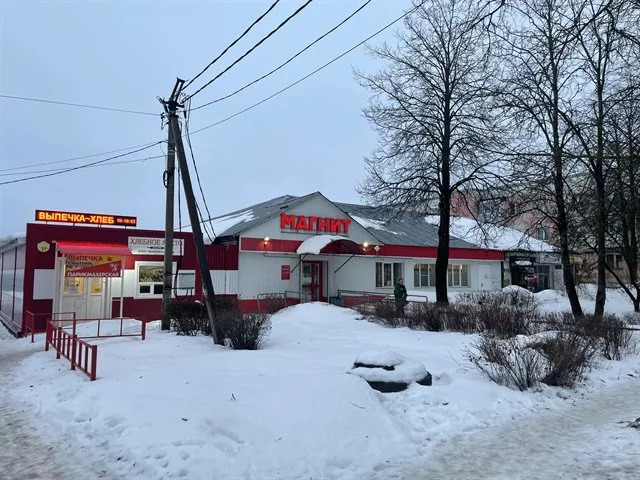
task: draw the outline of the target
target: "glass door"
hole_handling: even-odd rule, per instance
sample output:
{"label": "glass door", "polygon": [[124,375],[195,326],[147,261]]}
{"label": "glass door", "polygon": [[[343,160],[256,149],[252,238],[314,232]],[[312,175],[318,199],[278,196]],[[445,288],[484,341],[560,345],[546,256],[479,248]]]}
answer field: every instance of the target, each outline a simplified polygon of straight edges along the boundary
{"label": "glass door", "polygon": [[323,300],[322,281],[322,262],[318,261],[302,262],[302,289],[303,301],[319,301]]}

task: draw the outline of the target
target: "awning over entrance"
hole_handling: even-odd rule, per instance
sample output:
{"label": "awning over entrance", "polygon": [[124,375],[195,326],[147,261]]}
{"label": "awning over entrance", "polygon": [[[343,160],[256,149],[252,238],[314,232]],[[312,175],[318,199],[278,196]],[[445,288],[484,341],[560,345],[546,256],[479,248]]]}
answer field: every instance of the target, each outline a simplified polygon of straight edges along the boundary
{"label": "awning over entrance", "polygon": [[94,242],[62,241],[56,241],[58,249],[61,253],[68,254],[92,254],[115,255],[131,255],[131,252],[127,244],[118,244]]}
{"label": "awning over entrance", "polygon": [[344,237],[327,235],[318,235],[307,239],[300,245],[296,251],[300,255],[308,254],[317,255],[321,253],[346,254],[350,254],[354,255],[359,254],[364,254],[363,247],[349,239],[345,239]]}

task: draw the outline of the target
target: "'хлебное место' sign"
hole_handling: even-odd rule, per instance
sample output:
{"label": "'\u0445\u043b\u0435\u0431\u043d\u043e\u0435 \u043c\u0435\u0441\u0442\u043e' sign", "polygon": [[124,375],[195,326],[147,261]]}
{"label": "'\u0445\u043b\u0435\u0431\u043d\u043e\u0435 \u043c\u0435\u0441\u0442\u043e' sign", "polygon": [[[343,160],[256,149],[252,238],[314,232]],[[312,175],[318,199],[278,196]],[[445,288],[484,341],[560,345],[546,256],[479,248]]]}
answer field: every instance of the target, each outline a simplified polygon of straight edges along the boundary
{"label": "'\u0445\u043b\u0435\u0431\u043d\u043e\u0435 \u043c\u0435\u0441\u0442\u043e' sign", "polygon": [[[164,255],[165,238],[143,237],[128,237],[128,247],[133,255]],[[173,254],[179,256],[184,255],[184,239],[173,239]]]}

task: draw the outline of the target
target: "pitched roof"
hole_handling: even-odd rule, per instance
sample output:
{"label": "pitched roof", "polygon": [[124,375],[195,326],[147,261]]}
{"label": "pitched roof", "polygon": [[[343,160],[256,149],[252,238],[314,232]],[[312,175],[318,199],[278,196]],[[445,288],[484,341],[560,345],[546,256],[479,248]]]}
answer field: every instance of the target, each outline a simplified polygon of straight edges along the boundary
{"label": "pitched roof", "polygon": [[217,237],[224,237],[235,236],[275,215],[304,201],[315,193],[301,197],[297,197],[289,195],[280,196],[230,213],[222,216],[214,217],[210,219],[212,223]]}
{"label": "pitched roof", "polygon": [[[424,215],[416,213],[406,213],[389,220],[396,213],[385,207],[376,207],[334,202],[335,206],[342,210],[355,221],[370,232],[372,236],[384,244],[396,245],[437,246],[438,242],[437,228],[425,221]],[[217,237],[227,237],[240,235],[244,231],[280,213],[305,201],[315,195],[321,195],[318,191],[301,197],[286,195],[244,208],[219,217],[211,218]],[[477,248],[476,245],[452,236],[450,247],[467,248]]]}
{"label": "pitched roof", "polygon": [[[357,222],[365,228],[374,236],[385,244],[393,245],[438,246],[438,228],[425,220],[424,214],[414,212],[398,213],[390,208],[341,203],[335,203],[338,207],[347,213]],[[453,236],[450,236],[450,247],[459,248],[478,248],[477,245]]]}

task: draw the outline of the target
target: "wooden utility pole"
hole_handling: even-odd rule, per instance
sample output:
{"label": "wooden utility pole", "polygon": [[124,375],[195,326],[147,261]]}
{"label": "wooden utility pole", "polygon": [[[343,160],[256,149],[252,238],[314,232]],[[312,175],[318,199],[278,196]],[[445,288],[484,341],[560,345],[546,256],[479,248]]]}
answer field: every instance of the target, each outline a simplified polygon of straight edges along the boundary
{"label": "wooden utility pole", "polygon": [[[170,100],[166,103],[168,111],[169,128],[173,133],[173,139],[175,143],[180,171],[183,184],[185,197],[188,209],[200,272],[204,288],[204,298],[209,320],[213,340],[215,344],[220,344],[215,326],[215,296],[204,245],[203,236],[189,172],[177,114],[178,99],[185,80],[178,79]],[[172,245],[165,245],[165,248],[172,248]]]}
{"label": "wooden utility pole", "polygon": [[[172,287],[172,278],[173,272],[172,268],[173,252],[174,210],[174,201],[175,145],[172,128],[168,128],[168,139],[167,162],[165,174],[166,201],[165,216],[165,237],[164,260],[164,270],[161,330],[170,330],[170,310]],[[163,102],[165,113],[169,116],[171,111],[175,111],[177,105],[175,99],[176,91],[178,87],[177,82],[169,102]]]}

